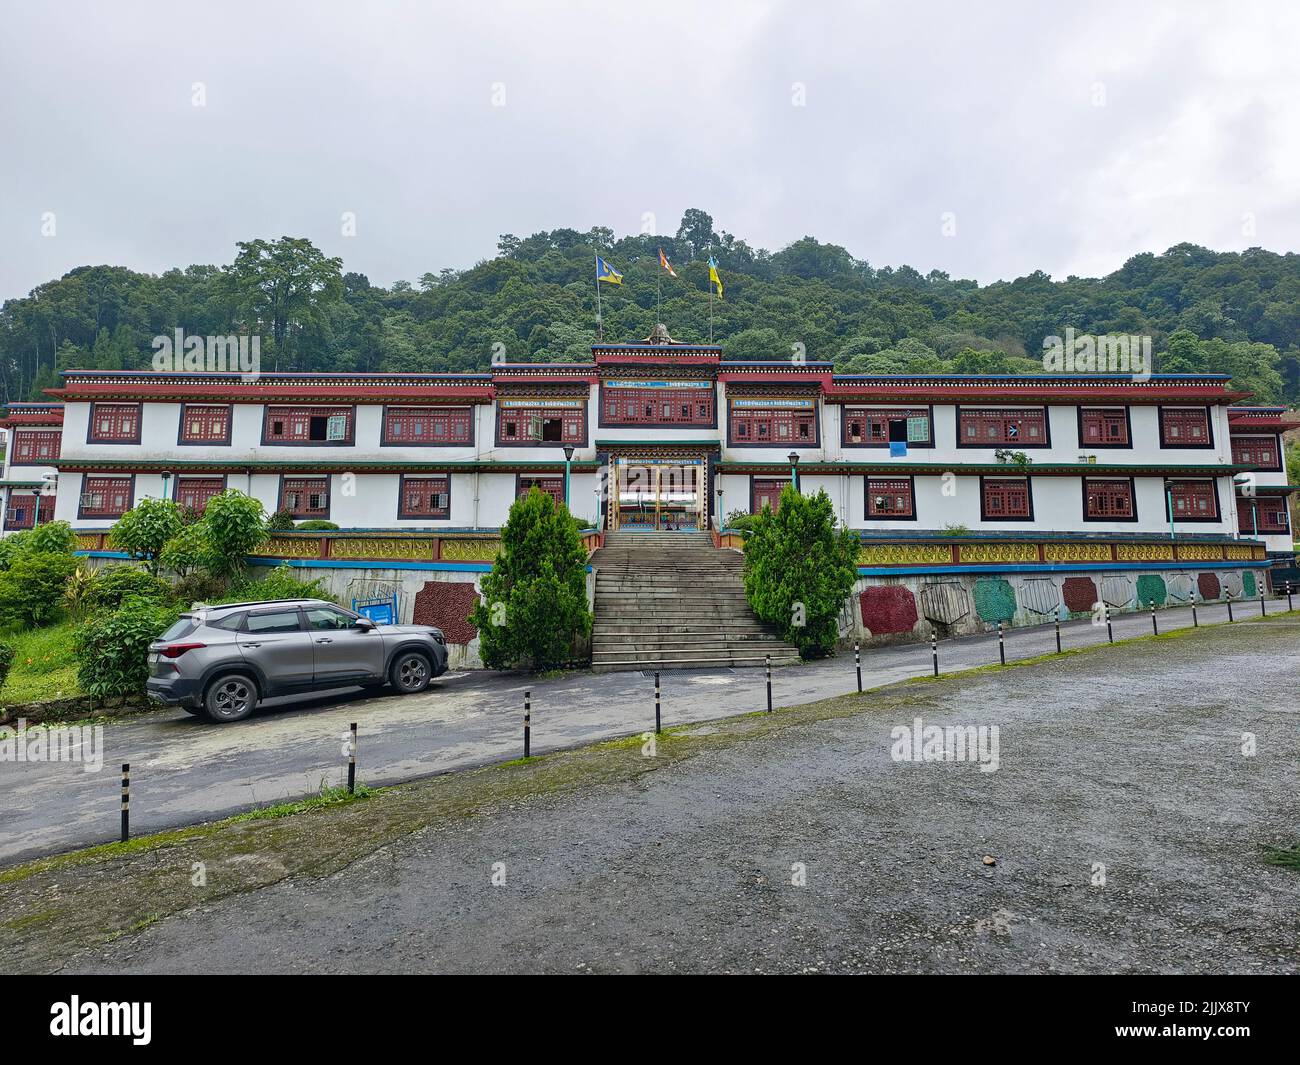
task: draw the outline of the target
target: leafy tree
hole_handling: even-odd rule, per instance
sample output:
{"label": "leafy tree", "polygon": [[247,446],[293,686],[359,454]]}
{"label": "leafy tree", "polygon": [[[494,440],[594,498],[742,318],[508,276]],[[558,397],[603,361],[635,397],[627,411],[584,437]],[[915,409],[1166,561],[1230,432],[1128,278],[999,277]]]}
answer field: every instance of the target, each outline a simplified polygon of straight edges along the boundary
{"label": "leafy tree", "polygon": [[201,570],[210,570],[217,567],[217,560],[213,550],[210,529],[202,520],[184,527],[167,542],[159,554],[157,561],[161,568],[182,578]]}
{"label": "leafy tree", "polygon": [[181,507],[175,501],[146,497],[121,516],[110,531],[110,544],[117,549],[126,551],[133,558],[145,561],[150,573],[157,573],[159,554],[167,543],[180,532],[184,523]]}
{"label": "leafy tree", "polygon": [[565,507],[535,487],[513,503],[502,536],[502,546],[491,571],[482,580],[483,601],[476,605],[469,618],[479,629],[481,657],[488,668],[501,669],[519,666],[540,670],[561,666],[573,658],[575,641],[590,634],[592,622],[586,591],[586,555],[574,521]]}
{"label": "leafy tree", "polygon": [[747,599],[759,618],[778,627],[784,639],[797,646],[805,659],[833,653],[838,634],[838,616],[856,581],[859,540],[852,531],[838,526],[830,498],[821,490],[811,496],[801,494],[789,485],[783,490],[776,513],[766,506],[755,519],[745,543],[744,581]]}
{"label": "leafy tree", "polygon": [[45,625],[57,616],[63,605],[65,590],[69,580],[78,567],[76,559],[70,554],[52,553],[30,553],[18,556],[0,576],[0,619],[9,623],[15,622],[34,627]]}
{"label": "leafy tree", "polygon": [[198,535],[206,535],[211,549],[211,566],[215,574],[226,579],[234,578],[243,572],[248,555],[266,540],[266,516],[260,501],[233,489],[228,489],[208,501],[203,520],[194,526],[204,531]]}

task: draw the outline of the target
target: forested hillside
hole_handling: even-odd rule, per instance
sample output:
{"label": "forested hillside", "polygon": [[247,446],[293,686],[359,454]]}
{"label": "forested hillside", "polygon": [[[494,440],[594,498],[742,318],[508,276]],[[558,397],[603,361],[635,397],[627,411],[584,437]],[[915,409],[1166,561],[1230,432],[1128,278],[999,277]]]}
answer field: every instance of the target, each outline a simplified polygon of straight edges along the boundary
{"label": "forested hillside", "polygon": [[509,361],[584,360],[595,337],[594,250],[625,275],[623,286],[602,285],[606,340],[635,341],[647,336],[655,323],[658,251],[662,246],[679,277],[662,276],[662,319],[678,340],[709,339],[708,255],[716,257],[726,297],[714,303],[714,336],[730,358],[783,359],[800,343],[808,358],[830,360],[845,372],[1041,372],[1042,337],[1065,332],[1151,334],[1159,372],[1227,371],[1261,403],[1300,400],[1300,256],[1256,249],[1226,254],[1183,243],[1160,254],[1139,253],[1107,277],[1053,279],[1042,273],[984,286],[906,267],[874,267],[841,247],[806,237],[775,253],[755,248],[729,233],[717,232],[707,212],[688,210],[675,236],[616,236],[606,228],[501,236],[496,257],[463,271],[445,269],[382,289],[300,238],[240,243],[229,266],[195,265],[153,276],[110,265],[80,267],[0,307],[0,379],[6,401],[38,398],[65,368],[146,368],[152,337],[178,329],[212,336],[247,330],[261,335],[264,370],[462,371],[486,368],[498,342]]}

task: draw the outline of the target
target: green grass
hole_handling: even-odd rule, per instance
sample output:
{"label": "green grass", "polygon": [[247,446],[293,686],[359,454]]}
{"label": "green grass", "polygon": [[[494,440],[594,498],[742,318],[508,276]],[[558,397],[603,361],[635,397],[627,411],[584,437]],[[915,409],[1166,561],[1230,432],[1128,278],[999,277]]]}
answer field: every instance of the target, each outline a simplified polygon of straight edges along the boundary
{"label": "green grass", "polygon": [[377,793],[377,789],[370,788],[358,782],[355,787],[355,793],[350,794],[345,786],[322,788],[321,794],[300,801],[278,804],[261,808],[237,815],[228,820],[233,823],[289,817],[322,807],[337,806],[369,798]]}
{"label": "green grass", "polygon": [[1264,847],[1265,859],[1269,863],[1300,872],[1300,843],[1286,848],[1272,847]]}
{"label": "green grass", "polygon": [[73,622],[64,623],[39,629],[10,631],[2,636],[15,650],[13,666],[0,691],[0,705],[9,705],[85,695],[77,680],[76,662],[72,650]]}

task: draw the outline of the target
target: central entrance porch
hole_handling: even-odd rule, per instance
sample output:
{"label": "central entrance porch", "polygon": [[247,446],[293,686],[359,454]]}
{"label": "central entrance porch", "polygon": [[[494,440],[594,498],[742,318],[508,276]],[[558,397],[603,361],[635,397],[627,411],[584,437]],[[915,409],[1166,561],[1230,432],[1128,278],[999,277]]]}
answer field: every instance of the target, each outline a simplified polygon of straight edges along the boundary
{"label": "central entrance porch", "polygon": [[709,469],[707,456],[627,454],[610,456],[610,488],[609,529],[635,531],[695,531],[708,529],[709,514],[708,497]]}

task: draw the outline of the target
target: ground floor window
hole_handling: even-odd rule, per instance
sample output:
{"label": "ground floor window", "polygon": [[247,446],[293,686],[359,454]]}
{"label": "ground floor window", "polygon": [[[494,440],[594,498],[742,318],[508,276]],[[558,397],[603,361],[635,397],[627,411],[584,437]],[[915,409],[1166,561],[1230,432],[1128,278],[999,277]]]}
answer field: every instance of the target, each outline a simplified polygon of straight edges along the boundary
{"label": "ground floor window", "polygon": [[1085,479],[1084,478],[1084,519],[1089,520],[1132,520],[1136,518],[1136,513],[1132,481],[1128,479],[1112,480]]}
{"label": "ground floor window", "polygon": [[910,477],[903,478],[866,478],[866,519],[880,519],[909,520],[915,518],[915,509],[913,483]]}
{"label": "ground floor window", "polygon": [[328,518],[330,509],[329,484],[329,477],[287,477],[282,480],[279,509],[288,512],[294,519],[317,519]]}
{"label": "ground floor window", "polygon": [[774,512],[779,509],[780,496],[785,487],[790,483],[789,479],[778,479],[756,478],[752,481],[751,496],[751,513],[759,514],[765,506],[770,507]]}
{"label": "ground floor window", "polygon": [[982,498],[982,519],[991,521],[1033,519],[1032,497],[1028,478],[982,478],[981,486]]}
{"label": "ground floor window", "polygon": [[204,512],[209,501],[225,489],[224,477],[180,477],[177,482],[175,500],[179,505],[191,510],[200,515]]}
{"label": "ground floor window", "polygon": [[30,529],[36,524],[37,510],[39,504],[39,522],[43,524],[53,519],[56,499],[54,495],[42,495],[39,499],[33,494],[10,494],[4,517],[4,529],[9,530]]}
{"label": "ground floor window", "polygon": [[117,518],[131,508],[133,492],[133,477],[84,477],[78,517],[87,518]]}
{"label": "ground floor window", "polygon": [[401,481],[399,518],[422,518],[445,520],[450,517],[450,497],[449,476],[404,476]]}
{"label": "ground floor window", "polygon": [[1168,500],[1172,505],[1172,515],[1175,520],[1186,521],[1217,521],[1219,517],[1217,494],[1214,482],[1209,480],[1182,481],[1169,481],[1168,486]]}
{"label": "ground floor window", "polygon": [[1285,533],[1289,531],[1289,517],[1285,499],[1238,498],[1238,531],[1249,535],[1257,533],[1261,535]]}
{"label": "ground floor window", "polygon": [[552,497],[557,504],[564,504],[564,477],[543,477],[519,476],[517,486],[516,498],[526,496],[532,488],[536,487],[539,491]]}

